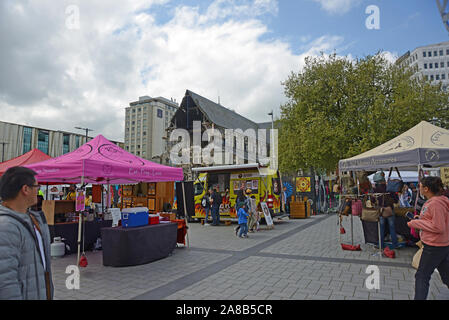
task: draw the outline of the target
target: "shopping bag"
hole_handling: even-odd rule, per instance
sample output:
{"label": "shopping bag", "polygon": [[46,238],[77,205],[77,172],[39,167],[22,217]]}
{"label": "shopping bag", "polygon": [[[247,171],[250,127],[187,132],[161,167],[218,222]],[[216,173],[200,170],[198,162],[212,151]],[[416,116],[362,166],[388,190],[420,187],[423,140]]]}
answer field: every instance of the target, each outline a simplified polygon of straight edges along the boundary
{"label": "shopping bag", "polygon": [[413,257],[412,262],[412,267],[416,269],[420,268],[419,267],[420,261],[422,254],[423,250],[423,246],[421,241],[420,241],[415,244],[420,248],[418,250]]}

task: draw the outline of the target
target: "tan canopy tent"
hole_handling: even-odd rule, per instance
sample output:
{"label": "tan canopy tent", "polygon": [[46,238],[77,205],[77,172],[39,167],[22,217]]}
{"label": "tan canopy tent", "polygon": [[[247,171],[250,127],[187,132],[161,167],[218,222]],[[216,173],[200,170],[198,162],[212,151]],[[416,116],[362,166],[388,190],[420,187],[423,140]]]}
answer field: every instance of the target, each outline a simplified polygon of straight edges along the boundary
{"label": "tan canopy tent", "polygon": [[395,138],[373,149],[353,157],[339,161],[339,171],[346,171],[372,170],[385,169],[389,169],[395,167],[405,170],[415,170],[421,166],[436,167],[449,166],[449,130],[444,129],[431,124],[423,120],[422,122]]}

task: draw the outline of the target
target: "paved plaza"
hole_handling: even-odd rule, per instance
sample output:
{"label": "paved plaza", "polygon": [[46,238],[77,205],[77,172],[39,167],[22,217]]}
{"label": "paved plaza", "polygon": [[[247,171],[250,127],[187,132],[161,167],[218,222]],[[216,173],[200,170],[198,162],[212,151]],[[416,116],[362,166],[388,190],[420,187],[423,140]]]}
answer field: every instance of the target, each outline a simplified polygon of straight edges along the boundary
{"label": "paved plaza", "polygon": [[[275,229],[249,233],[249,239],[242,239],[235,236],[234,229],[236,225],[215,227],[202,225],[198,223],[189,223],[188,245],[176,248],[171,256],[145,265],[121,268],[105,267],[102,263],[102,252],[87,252],[88,266],[80,271],[80,290],[68,290],[65,283],[68,276],[65,272],[68,265],[76,264],[76,254],[52,260],[55,299],[60,300],[100,299],[115,300],[143,299],[160,300],[363,300],[413,300],[415,270],[411,266],[411,260],[417,248],[408,247],[396,250],[396,259],[376,256],[377,251],[372,245],[364,244],[362,226],[359,218],[354,218],[354,244],[361,244],[362,251],[343,251],[338,243],[340,238],[337,214],[324,214],[301,220],[290,220],[286,218],[275,222]],[[428,300],[449,300],[449,289],[442,284],[439,274],[435,272],[432,277]],[[380,290],[368,290],[364,284],[368,276],[366,270],[369,265],[378,266],[380,271]],[[342,238],[345,243],[351,243],[349,218],[345,217],[344,226],[347,232]]]}

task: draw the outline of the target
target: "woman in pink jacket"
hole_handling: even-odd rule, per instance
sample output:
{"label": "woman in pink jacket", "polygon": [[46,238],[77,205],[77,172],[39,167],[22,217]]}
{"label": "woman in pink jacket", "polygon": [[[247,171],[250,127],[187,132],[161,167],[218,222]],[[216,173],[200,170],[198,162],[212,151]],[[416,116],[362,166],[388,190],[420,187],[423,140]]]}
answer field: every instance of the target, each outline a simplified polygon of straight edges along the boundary
{"label": "woman in pink jacket", "polygon": [[428,294],[430,278],[436,268],[439,272],[442,280],[449,288],[449,199],[442,195],[443,187],[442,180],[438,177],[424,177],[419,185],[420,193],[428,199],[424,205],[419,216],[416,216],[414,220],[408,222],[408,226],[420,230],[420,237],[424,247],[419,266],[415,276],[415,300],[425,300]]}

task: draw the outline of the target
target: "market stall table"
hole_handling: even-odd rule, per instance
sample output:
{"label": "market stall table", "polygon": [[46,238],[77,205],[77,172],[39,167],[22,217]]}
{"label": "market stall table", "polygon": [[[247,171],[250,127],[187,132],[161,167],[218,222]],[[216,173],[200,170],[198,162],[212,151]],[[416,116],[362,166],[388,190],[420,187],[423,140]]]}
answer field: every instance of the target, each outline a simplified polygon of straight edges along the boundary
{"label": "market stall table", "polygon": [[103,265],[108,266],[119,267],[132,266],[144,264],[167,257],[173,251],[176,246],[177,240],[178,223],[169,222],[155,225],[149,225],[140,227],[130,228],[117,227],[113,228],[101,228],[103,256]]}
{"label": "market stall table", "polygon": [[[78,222],[71,222],[67,223],[60,223],[49,226],[50,233],[52,241],[56,237],[60,237],[65,239],[64,243],[70,247],[69,251],[66,247],[66,254],[71,254],[77,252],[78,226]],[[92,250],[97,239],[101,237],[101,229],[107,227],[112,227],[112,220],[104,220],[102,221],[87,221],[83,223],[85,223],[84,234],[81,239],[83,239],[84,235],[84,250]]]}
{"label": "market stall table", "polygon": [[[366,221],[362,221],[362,225],[365,241],[366,243],[379,244],[378,237],[378,222]],[[407,219],[402,216],[395,216],[395,228],[397,235],[401,235],[407,240],[414,241],[418,241],[410,234],[410,229],[407,224]],[[389,227],[388,223],[385,223],[385,235],[389,234]]]}

